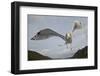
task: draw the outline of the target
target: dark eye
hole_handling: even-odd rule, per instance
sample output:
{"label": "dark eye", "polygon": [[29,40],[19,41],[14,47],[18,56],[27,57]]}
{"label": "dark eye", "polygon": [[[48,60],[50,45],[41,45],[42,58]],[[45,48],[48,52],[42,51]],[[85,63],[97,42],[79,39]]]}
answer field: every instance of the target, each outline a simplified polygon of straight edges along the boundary
{"label": "dark eye", "polygon": [[40,35],[40,32],[36,33],[39,35]]}

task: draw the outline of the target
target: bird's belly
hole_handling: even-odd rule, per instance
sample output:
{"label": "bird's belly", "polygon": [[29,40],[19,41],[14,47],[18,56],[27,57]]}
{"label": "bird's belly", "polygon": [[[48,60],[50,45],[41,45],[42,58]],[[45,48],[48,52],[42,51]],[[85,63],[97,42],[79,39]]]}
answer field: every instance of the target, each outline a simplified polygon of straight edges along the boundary
{"label": "bird's belly", "polygon": [[72,43],[72,39],[70,38],[71,39],[66,39],[66,43]]}

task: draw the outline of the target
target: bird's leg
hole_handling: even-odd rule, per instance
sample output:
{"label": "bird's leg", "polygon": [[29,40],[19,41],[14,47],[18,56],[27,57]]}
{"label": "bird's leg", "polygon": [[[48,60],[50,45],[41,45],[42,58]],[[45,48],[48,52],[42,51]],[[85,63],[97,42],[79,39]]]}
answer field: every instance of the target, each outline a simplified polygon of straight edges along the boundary
{"label": "bird's leg", "polygon": [[72,44],[67,44],[67,50],[69,47],[71,51],[72,49]]}
{"label": "bird's leg", "polygon": [[72,44],[67,44],[67,50],[69,47],[72,52]]}
{"label": "bird's leg", "polygon": [[67,43],[67,45],[67,50],[69,47]]}
{"label": "bird's leg", "polygon": [[72,50],[72,44],[70,44],[71,52]]}

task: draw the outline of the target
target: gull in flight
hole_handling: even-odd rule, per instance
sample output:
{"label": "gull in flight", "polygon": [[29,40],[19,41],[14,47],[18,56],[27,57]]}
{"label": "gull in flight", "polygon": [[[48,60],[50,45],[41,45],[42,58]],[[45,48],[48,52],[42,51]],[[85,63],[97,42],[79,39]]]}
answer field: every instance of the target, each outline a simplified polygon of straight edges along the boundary
{"label": "gull in flight", "polygon": [[[31,38],[31,40],[42,40],[47,39],[54,36],[59,37],[64,40],[66,45],[69,44],[71,45],[72,43],[72,35],[74,31],[82,28],[82,25],[80,21],[74,21],[74,25],[71,32],[66,33],[66,35],[64,36],[51,29],[47,28],[43,29],[38,32],[37,33],[36,35]],[[67,47],[68,47],[68,46],[67,45]],[[72,49],[72,48],[71,47],[71,49]]]}

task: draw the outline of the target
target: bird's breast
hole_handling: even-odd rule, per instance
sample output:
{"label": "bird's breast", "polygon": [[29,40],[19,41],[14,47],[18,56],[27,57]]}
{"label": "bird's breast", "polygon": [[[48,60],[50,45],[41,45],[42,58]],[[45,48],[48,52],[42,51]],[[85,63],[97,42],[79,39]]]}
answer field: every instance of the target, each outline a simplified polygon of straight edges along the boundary
{"label": "bird's breast", "polygon": [[66,43],[72,43],[72,38],[70,37],[71,38],[66,38]]}

